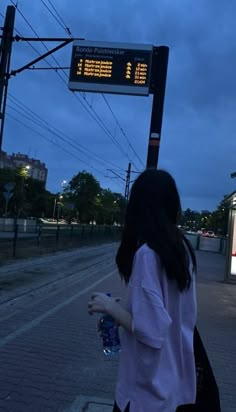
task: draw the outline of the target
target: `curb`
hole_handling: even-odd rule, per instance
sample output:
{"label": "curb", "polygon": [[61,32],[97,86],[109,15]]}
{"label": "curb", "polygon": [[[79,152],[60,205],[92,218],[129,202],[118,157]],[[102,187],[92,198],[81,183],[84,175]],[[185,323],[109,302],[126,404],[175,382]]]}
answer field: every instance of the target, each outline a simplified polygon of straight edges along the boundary
{"label": "curb", "polygon": [[70,407],[63,411],[64,412],[112,412],[113,410],[114,400],[102,398],[94,397],[83,396],[79,396],[73,403]]}

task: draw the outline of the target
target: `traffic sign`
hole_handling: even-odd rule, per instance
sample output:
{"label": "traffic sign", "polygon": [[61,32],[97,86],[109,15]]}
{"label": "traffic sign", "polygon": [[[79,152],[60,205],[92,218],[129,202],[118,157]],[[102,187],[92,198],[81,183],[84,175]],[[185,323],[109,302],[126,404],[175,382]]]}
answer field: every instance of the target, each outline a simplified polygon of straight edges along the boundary
{"label": "traffic sign", "polygon": [[12,182],[8,182],[10,183],[6,183],[4,186],[4,189],[8,192],[10,192],[14,189],[15,185],[16,184]]}
{"label": "traffic sign", "polygon": [[69,82],[69,89],[75,91],[98,92],[134,95],[148,95],[151,75],[153,47],[152,45],[118,43],[96,42],[90,41],[76,40],[73,44]]}
{"label": "traffic sign", "polygon": [[3,192],[3,195],[6,201],[8,201],[12,198],[13,194],[14,193],[8,192]]}

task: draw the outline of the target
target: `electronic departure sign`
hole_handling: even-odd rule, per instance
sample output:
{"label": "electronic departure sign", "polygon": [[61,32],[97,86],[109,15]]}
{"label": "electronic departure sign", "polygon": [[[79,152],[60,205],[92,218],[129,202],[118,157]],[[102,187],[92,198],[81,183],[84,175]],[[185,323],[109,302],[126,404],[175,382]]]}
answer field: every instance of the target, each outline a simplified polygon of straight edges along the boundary
{"label": "electronic departure sign", "polygon": [[152,61],[153,45],[146,45],[119,43],[110,43],[76,40],[73,44],[69,84],[69,89],[75,91],[99,92],[135,95],[148,95],[150,82]]}

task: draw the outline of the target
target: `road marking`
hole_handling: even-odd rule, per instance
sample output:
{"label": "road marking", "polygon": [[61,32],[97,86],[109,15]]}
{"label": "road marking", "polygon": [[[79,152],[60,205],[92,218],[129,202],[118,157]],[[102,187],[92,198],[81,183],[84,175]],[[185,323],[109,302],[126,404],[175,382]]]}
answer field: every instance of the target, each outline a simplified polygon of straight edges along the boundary
{"label": "road marking", "polygon": [[52,263],[57,263],[59,258],[67,258],[74,257],[83,258],[87,257],[87,254],[91,252],[103,250],[103,249],[108,250],[108,248],[112,250],[116,243],[107,243],[97,246],[83,246],[79,248],[68,251],[61,250],[50,254],[46,256],[36,256],[23,259],[19,262],[3,262],[3,266],[0,267],[0,274],[2,273],[4,274],[27,268],[35,267],[36,266],[40,266],[45,267],[45,262]]}
{"label": "road marking", "polygon": [[57,305],[52,309],[46,312],[42,315],[27,323],[23,326],[3,338],[0,339],[0,348],[12,341],[17,337],[38,325],[44,320],[58,311],[64,307],[71,303],[79,297],[87,293],[87,292],[95,287],[114,274],[118,272],[117,271],[116,269],[104,276],[94,283],[63,302]]}

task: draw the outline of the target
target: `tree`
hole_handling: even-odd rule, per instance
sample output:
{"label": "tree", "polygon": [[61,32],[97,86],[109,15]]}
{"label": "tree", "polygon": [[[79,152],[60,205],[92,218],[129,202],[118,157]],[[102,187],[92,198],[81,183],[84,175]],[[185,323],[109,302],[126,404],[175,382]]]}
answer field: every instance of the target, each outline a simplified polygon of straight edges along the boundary
{"label": "tree", "polygon": [[24,195],[25,183],[28,177],[28,170],[24,167],[19,167],[15,169],[6,168],[1,170],[0,176],[1,180],[1,188],[3,193],[5,186],[5,184],[10,182],[15,185],[14,190],[14,194],[10,202],[8,207],[9,215],[16,216],[24,215]]}
{"label": "tree", "polygon": [[207,229],[213,230],[216,234],[222,235],[226,235],[228,230],[228,217],[229,213],[228,208],[225,204],[223,199],[218,206],[217,210],[211,213],[208,223],[208,225]]}
{"label": "tree", "polygon": [[[3,194],[5,191],[5,185],[9,183],[15,184],[15,169],[7,168],[2,168],[4,169],[0,169],[0,215],[2,215],[5,213],[6,209],[6,201]],[[13,205],[13,198],[11,198],[8,203],[7,208],[8,211],[12,209]]]}
{"label": "tree", "polygon": [[7,183],[11,183],[15,186],[12,191],[13,195],[9,202],[7,209],[7,216],[27,217],[29,216],[40,217],[44,215],[50,215],[50,210],[52,210],[51,204],[54,200],[51,200],[52,195],[47,191],[45,189],[44,182],[29,177],[29,173],[27,167],[20,167],[15,169],[0,169],[0,205],[0,214],[3,215],[6,209],[6,202],[3,196],[3,192],[5,191],[5,186]]}
{"label": "tree", "polygon": [[192,230],[195,231],[201,228],[201,215],[199,212],[191,210],[189,208],[184,211],[183,212],[179,220],[179,224],[183,227],[184,227],[188,230]]}
{"label": "tree", "polygon": [[82,223],[88,223],[95,220],[98,207],[98,196],[101,192],[101,188],[99,183],[93,175],[84,171],[82,171],[75,175],[65,188],[64,191],[65,196],[68,202],[70,201],[74,202],[78,215],[79,221]]}
{"label": "tree", "polygon": [[53,208],[52,203],[53,203],[52,196],[49,192],[45,190],[44,182],[29,177],[25,183],[24,191],[24,201],[25,203],[24,210],[27,214],[27,216],[41,217],[46,216],[51,216]]}
{"label": "tree", "polygon": [[100,224],[108,224],[121,223],[121,214],[122,214],[120,206],[121,204],[121,198],[122,196],[116,193],[114,193],[109,189],[102,189],[100,194],[97,197],[97,223]]}

